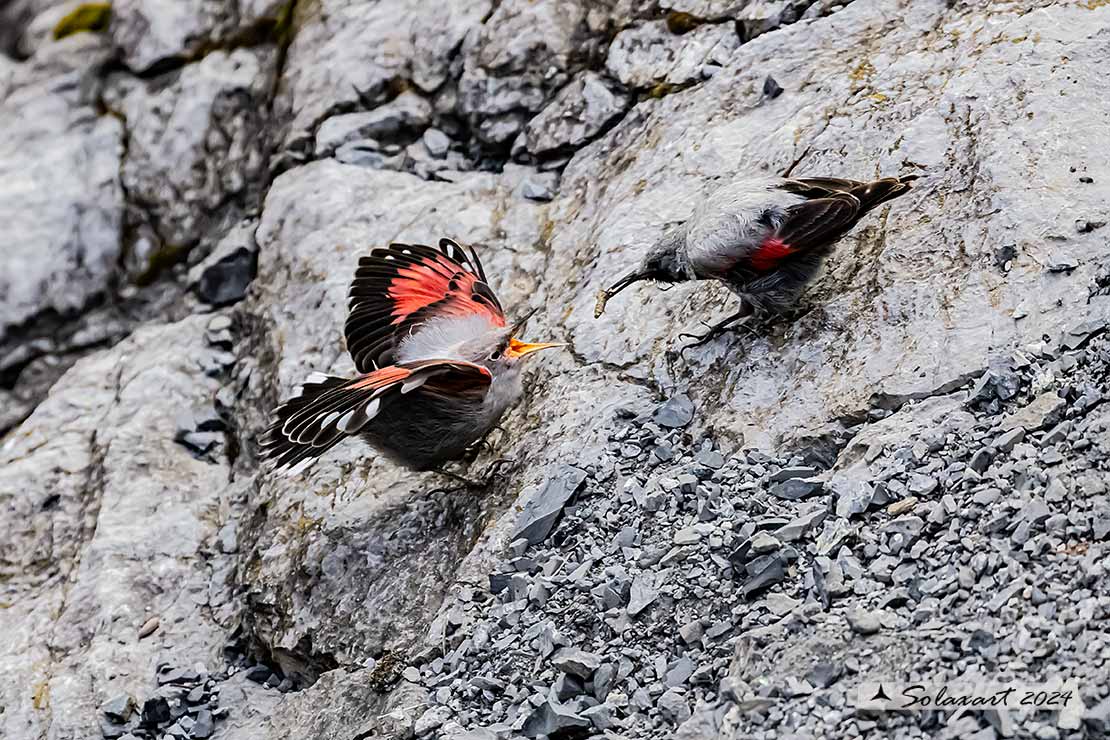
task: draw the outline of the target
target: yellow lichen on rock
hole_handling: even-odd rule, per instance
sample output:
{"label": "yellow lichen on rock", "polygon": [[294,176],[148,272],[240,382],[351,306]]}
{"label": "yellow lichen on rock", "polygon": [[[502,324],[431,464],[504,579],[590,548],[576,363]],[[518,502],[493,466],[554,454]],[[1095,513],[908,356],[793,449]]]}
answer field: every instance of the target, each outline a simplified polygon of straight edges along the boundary
{"label": "yellow lichen on rock", "polygon": [[61,19],[54,28],[53,34],[54,40],[59,40],[80,32],[99,32],[107,29],[111,13],[111,4],[106,2],[97,2],[81,4]]}
{"label": "yellow lichen on rock", "polygon": [[32,696],[32,701],[33,705],[36,710],[43,710],[49,706],[49,682],[43,681],[36,686]]}

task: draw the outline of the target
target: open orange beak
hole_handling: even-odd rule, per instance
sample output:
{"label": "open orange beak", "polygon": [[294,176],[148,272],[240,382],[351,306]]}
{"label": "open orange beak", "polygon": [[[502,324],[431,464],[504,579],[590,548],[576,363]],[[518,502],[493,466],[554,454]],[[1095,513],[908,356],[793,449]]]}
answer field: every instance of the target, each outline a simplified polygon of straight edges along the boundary
{"label": "open orange beak", "polygon": [[566,346],[566,343],[527,343],[511,338],[508,346],[505,352],[506,356],[517,358],[544,349]]}

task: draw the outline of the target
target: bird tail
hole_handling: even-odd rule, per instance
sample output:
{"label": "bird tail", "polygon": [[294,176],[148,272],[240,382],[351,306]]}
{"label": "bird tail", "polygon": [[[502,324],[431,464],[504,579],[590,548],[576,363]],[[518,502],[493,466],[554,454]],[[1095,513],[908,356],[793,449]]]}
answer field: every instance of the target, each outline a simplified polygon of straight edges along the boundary
{"label": "bird tail", "polygon": [[340,417],[366,400],[366,392],[351,387],[352,380],[314,373],[301,385],[293,396],[275,409],[271,424],[259,438],[262,457],[278,471],[293,476],[308,468],[317,458],[348,435],[335,424]]}
{"label": "bird tail", "polygon": [[919,177],[916,175],[907,175],[902,177],[892,178],[883,178],[868,182],[857,183],[848,191],[859,200],[861,205],[860,215],[869,211],[881,204],[902,195],[911,189],[911,183]]}

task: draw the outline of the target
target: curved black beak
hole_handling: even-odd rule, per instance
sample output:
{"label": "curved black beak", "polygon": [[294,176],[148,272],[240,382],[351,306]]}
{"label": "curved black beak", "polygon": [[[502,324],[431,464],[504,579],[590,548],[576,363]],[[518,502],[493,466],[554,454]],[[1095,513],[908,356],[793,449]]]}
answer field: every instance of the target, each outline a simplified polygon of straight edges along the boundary
{"label": "curved black beak", "polygon": [[642,280],[649,279],[650,275],[646,272],[638,269],[629,273],[622,277],[611,286],[603,290],[599,291],[595,308],[595,318],[599,318],[604,311],[607,301],[626,288],[635,282]]}

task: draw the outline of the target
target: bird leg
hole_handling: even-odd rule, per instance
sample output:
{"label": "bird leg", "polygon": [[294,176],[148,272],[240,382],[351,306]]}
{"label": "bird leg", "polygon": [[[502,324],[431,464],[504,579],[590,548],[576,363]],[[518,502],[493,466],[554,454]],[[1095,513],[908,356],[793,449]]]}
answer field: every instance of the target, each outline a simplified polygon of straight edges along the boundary
{"label": "bird leg", "polygon": [[431,470],[431,471],[462,484],[464,487],[469,489],[482,488],[486,485],[486,481],[476,481],[457,474],[447,470],[443,467],[439,467]]}
{"label": "bird leg", "polygon": [[474,480],[457,474],[440,467],[432,470],[443,476],[460,483],[466,488],[471,490],[488,488],[496,479],[503,478],[516,464],[515,460],[507,458],[502,458],[493,461],[486,469],[478,480]]}
{"label": "bird leg", "polygon": [[495,431],[505,434],[506,430],[499,425],[495,425],[489,430],[481,438],[470,445],[465,449],[461,457],[466,463],[473,463],[483,450],[493,452],[495,448],[489,440],[490,435]]}
{"label": "bird leg", "polygon": [[684,345],[682,351],[705,344],[716,337],[733,328],[734,324],[753,315],[754,310],[745,302],[738,312],[711,326],[702,322],[709,330],[700,335],[689,333],[680,333],[679,338],[690,338],[696,341]]}
{"label": "bird leg", "polygon": [[517,464],[515,460],[508,458],[501,458],[491,462],[489,466],[483,471],[479,480],[475,483],[470,486],[482,489],[489,488],[491,485],[504,478],[514,469]]}
{"label": "bird leg", "polygon": [[467,447],[460,458],[468,464],[473,463],[484,449],[490,451],[494,450],[492,446],[485,438],[482,438]]}

